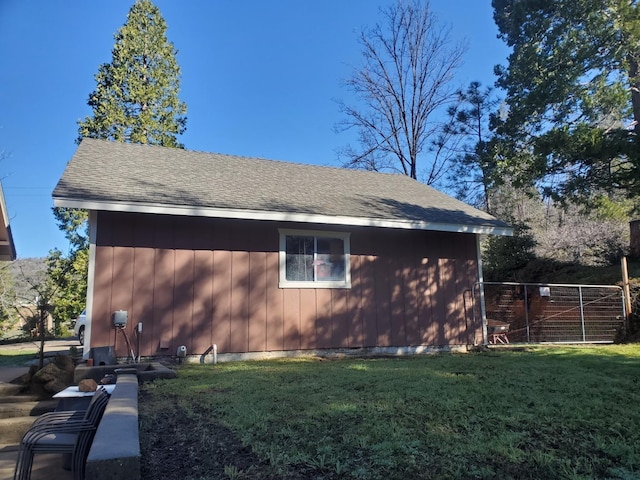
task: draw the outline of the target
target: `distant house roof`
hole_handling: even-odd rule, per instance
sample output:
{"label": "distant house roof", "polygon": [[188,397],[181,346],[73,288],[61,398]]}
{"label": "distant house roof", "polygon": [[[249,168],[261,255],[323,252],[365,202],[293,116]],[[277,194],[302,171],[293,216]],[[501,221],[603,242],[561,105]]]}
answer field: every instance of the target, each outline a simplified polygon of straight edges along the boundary
{"label": "distant house roof", "polygon": [[0,183],[0,261],[11,261],[16,259],[16,252],[8,216],[4,194]]}
{"label": "distant house roof", "polygon": [[246,219],[276,220],[337,225],[346,225],[510,235],[513,231],[508,225],[481,211],[406,176],[311,165],[136,144],[121,143],[85,138],[80,144],[53,192],[55,206],[101,210]]}

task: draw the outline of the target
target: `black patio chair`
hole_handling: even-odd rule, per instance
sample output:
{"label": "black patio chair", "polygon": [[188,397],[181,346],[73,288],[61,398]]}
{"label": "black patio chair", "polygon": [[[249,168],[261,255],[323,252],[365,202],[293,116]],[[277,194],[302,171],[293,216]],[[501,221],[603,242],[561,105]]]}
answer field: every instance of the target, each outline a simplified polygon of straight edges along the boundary
{"label": "black patio chair", "polygon": [[[60,411],[47,412],[38,416],[32,425],[32,427],[45,423],[51,424],[54,423],[66,422],[70,420],[84,420],[87,414],[87,409],[64,410]],[[93,396],[91,401],[94,402],[98,400],[100,395],[110,395],[103,386],[99,386]]]}
{"label": "black patio chair", "polygon": [[[77,412],[55,412],[48,416],[48,420],[38,420],[24,435],[22,439],[14,473],[14,480],[30,480],[34,455],[38,453],[50,453],[71,454],[74,480],[84,480],[84,470],[86,459],[98,425],[101,419],[109,399],[108,393],[100,387],[94,395],[86,411],[80,419]],[[56,415],[59,413],[67,413],[67,415]]]}

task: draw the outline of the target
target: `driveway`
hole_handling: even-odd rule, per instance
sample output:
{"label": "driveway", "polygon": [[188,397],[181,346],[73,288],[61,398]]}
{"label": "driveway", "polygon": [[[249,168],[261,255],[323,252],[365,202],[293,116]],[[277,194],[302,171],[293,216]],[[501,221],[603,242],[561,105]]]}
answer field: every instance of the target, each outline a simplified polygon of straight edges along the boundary
{"label": "driveway", "polygon": [[[45,346],[44,350],[46,353],[53,352],[58,352],[67,353],[72,345],[80,350],[83,348],[75,337],[71,337],[66,339],[58,339],[45,341]],[[0,352],[12,352],[13,354],[28,353],[35,350],[38,351],[40,344],[40,340],[34,340],[20,343],[0,345]]]}
{"label": "driveway", "polygon": [[[72,346],[77,347],[80,353],[82,348],[76,338],[72,337],[67,339],[50,340],[45,342],[44,352],[48,356],[58,353],[68,353]],[[29,353],[37,353],[40,346],[40,341],[29,341],[20,343],[12,344],[0,345],[0,353],[7,355],[17,355]],[[10,382],[29,370],[28,364],[23,366],[10,366],[0,367],[0,382]]]}

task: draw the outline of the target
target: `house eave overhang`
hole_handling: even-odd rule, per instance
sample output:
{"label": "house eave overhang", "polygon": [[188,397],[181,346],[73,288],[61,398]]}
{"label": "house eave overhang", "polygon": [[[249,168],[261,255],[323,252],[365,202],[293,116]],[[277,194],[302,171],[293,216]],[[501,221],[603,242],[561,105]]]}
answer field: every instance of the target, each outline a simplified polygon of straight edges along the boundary
{"label": "house eave overhang", "polygon": [[513,228],[506,226],[457,224],[410,220],[327,215],[293,212],[271,211],[189,206],[117,202],[54,197],[54,205],[58,207],[77,208],[89,210],[169,215],[235,219],[292,222],[318,224],[417,230],[424,230],[463,233],[508,236],[513,235]]}
{"label": "house eave overhang", "polygon": [[14,261],[17,257],[13,236],[12,234],[2,186],[0,183],[0,261]]}

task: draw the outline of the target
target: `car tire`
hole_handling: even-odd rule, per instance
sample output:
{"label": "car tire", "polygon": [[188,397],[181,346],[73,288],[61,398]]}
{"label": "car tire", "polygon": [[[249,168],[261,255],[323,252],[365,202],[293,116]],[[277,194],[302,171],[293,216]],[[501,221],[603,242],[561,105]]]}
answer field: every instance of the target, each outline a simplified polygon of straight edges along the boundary
{"label": "car tire", "polygon": [[84,345],[84,341],[85,327],[83,326],[79,328],[78,338],[80,345]]}

